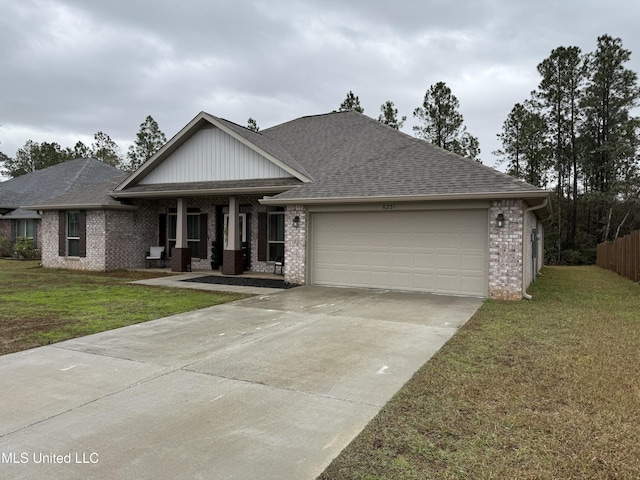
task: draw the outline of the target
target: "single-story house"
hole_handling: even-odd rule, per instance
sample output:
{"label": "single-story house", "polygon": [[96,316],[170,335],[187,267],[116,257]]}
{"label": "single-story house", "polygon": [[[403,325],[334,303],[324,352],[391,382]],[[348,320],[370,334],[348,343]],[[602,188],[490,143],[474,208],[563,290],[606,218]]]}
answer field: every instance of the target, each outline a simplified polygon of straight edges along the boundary
{"label": "single-story house", "polygon": [[152,246],[165,246],[175,272],[209,267],[213,250],[222,257],[222,274],[237,275],[247,271],[273,272],[275,261],[284,261],[283,278],[290,283],[405,290],[504,299],[522,299],[542,264],[543,220],[549,216],[548,192],[401,132],[354,111],[307,116],[256,132],[202,111],[135,172],[118,182],[111,180],[101,186],[72,190],[54,199],[27,207],[42,212],[42,261],[44,266],[98,270],[143,267],[146,252]]}
{"label": "single-story house", "polygon": [[7,180],[0,183],[0,238],[9,238],[13,244],[18,237],[25,237],[33,240],[35,249],[41,244],[40,235],[41,214],[37,211],[23,209],[21,206],[44,202],[65,192],[95,184],[111,178],[119,178],[121,182],[127,174],[94,158],[83,158],[68,161]]}

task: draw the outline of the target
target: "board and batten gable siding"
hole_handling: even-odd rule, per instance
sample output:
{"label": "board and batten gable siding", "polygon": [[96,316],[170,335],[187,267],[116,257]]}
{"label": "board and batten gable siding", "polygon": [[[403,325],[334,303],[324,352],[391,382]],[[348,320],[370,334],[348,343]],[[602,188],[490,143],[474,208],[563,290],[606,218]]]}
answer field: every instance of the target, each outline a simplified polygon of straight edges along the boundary
{"label": "board and batten gable siding", "polygon": [[151,172],[141,180],[140,184],[178,183],[187,182],[238,180],[265,178],[277,178],[292,177],[288,172],[218,128],[212,126],[203,128],[197,132]]}

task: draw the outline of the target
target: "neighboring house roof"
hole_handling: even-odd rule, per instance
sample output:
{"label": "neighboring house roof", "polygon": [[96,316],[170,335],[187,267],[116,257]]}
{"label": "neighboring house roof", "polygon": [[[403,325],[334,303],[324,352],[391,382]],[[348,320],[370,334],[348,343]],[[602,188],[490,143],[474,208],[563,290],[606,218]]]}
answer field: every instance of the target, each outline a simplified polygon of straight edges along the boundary
{"label": "neighboring house roof", "polygon": [[138,208],[112,198],[111,194],[115,187],[122,182],[127,175],[126,173],[120,172],[120,174],[96,184],[84,187],[73,189],[59,196],[47,200],[40,204],[25,206],[25,208],[35,210],[53,210],[72,209],[76,208],[85,210],[96,209],[133,209]]}
{"label": "neighboring house roof", "polygon": [[351,111],[304,117],[264,130],[263,134],[281,145],[309,171],[314,181],[262,201],[268,204],[362,201],[477,198],[546,198],[547,192],[493,169],[396,130],[362,114]]}
{"label": "neighboring house roof", "polygon": [[68,161],[5,181],[0,183],[0,208],[12,211],[0,217],[4,219],[15,218],[39,218],[36,212],[23,210],[21,207],[46,204],[49,199],[59,196],[66,192],[74,192],[79,188],[95,185],[106,180],[116,177],[122,179],[125,174],[120,170],[94,158],[82,158]]}

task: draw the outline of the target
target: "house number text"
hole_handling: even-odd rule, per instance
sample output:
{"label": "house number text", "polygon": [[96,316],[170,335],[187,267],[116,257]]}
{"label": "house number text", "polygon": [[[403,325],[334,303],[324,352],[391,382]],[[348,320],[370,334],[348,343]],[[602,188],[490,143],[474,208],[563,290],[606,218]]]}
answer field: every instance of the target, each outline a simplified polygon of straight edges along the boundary
{"label": "house number text", "polygon": [[395,205],[393,204],[383,204],[382,207],[383,210],[393,210],[395,209]]}

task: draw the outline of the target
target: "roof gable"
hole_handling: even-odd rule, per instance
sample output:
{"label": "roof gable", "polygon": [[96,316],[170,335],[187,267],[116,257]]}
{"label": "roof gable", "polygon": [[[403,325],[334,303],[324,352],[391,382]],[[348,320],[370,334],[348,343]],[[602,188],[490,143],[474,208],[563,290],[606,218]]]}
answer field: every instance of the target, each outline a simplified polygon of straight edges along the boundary
{"label": "roof gable", "polygon": [[139,182],[140,185],[189,182],[217,181],[292,177],[291,174],[253,149],[213,125],[204,125],[168,156],[152,171]]}
{"label": "roof gable", "polygon": [[116,192],[138,185],[216,181],[293,177],[307,183],[310,179],[305,169],[280,146],[272,140],[226,120],[201,112],[168,142],[151,158],[117,187]]}

